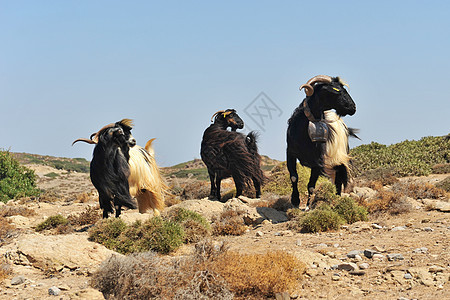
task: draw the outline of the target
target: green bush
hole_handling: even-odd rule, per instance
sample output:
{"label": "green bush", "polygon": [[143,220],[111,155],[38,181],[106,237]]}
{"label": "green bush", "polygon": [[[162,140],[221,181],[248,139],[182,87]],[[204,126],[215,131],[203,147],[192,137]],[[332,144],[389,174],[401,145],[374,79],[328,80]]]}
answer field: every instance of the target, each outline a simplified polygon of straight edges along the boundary
{"label": "green bush", "polygon": [[210,235],[211,227],[208,221],[201,215],[195,212],[182,208],[177,208],[169,213],[169,219],[176,223],[180,224],[183,228],[185,233],[185,243],[194,243],[199,241],[206,236]]}
{"label": "green bush", "polygon": [[89,240],[102,244],[106,247],[123,254],[153,250],[165,254],[173,251],[180,247],[183,243],[185,234],[181,225],[170,220],[164,220],[159,217],[154,217],[144,222],[138,221],[128,226],[120,219],[109,219],[98,222],[89,232]]}
{"label": "green bush", "polygon": [[125,222],[119,218],[109,218],[107,219],[103,219],[96,223],[94,227],[89,230],[89,235],[88,240],[99,243],[103,245],[107,248],[112,250],[116,249],[119,243],[118,238],[127,227]]}
{"label": "green bush", "polygon": [[363,145],[353,148],[350,153],[353,158],[353,163],[357,175],[362,174],[367,171],[379,168],[391,171],[394,176],[429,175],[433,170],[433,166],[437,164],[445,164],[450,162],[450,140],[443,137],[425,137],[417,141],[405,141],[388,146],[373,142],[371,144]]}
{"label": "green bush", "polygon": [[9,151],[0,151],[0,201],[5,202],[11,199],[28,196],[37,196],[41,192],[37,189],[34,171],[20,165],[12,156]]}
{"label": "green bush", "polygon": [[320,208],[308,212],[300,219],[299,224],[302,232],[309,232],[313,233],[331,230],[338,230],[341,225],[345,223],[344,219],[336,212],[330,209],[328,205],[324,205]]}
{"label": "green bush", "polygon": [[68,219],[61,215],[55,215],[47,218],[47,219],[36,226],[35,230],[39,232],[40,231],[52,229],[57,227],[61,225],[65,225],[69,223]]}
{"label": "green bush", "polygon": [[367,221],[367,217],[368,213],[367,209],[363,207],[358,205],[354,200],[348,197],[341,197],[337,202],[337,204],[333,207],[333,211],[337,212],[349,225],[358,221]]}

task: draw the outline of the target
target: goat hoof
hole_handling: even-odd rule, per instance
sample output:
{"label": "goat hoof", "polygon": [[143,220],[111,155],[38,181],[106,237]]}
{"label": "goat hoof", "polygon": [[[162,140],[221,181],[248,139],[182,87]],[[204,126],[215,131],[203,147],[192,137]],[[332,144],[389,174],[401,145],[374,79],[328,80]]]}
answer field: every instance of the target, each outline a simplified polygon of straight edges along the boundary
{"label": "goat hoof", "polygon": [[307,205],[304,210],[305,212],[310,210],[310,209]]}
{"label": "goat hoof", "polygon": [[208,200],[218,201],[216,200],[218,200],[216,196],[214,196],[210,195],[209,197],[208,195]]}

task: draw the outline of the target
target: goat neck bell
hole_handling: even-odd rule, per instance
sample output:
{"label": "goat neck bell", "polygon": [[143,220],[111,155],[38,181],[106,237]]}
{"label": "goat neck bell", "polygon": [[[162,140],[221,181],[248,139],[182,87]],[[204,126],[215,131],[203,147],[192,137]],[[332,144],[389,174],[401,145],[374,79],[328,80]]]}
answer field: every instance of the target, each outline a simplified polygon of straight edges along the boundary
{"label": "goat neck bell", "polygon": [[308,134],[312,142],[318,142],[322,143],[327,141],[329,134],[329,132],[328,125],[322,120],[315,119],[315,118],[312,114],[308,105],[307,106],[307,102],[306,98],[303,102],[303,107],[305,116],[307,117],[309,121],[308,128]]}

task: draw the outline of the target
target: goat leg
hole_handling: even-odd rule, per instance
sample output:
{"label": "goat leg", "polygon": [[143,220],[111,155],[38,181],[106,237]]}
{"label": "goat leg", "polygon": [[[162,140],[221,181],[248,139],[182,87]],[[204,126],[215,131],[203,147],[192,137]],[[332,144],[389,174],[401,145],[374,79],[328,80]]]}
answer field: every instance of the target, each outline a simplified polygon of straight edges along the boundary
{"label": "goat leg", "polygon": [[315,186],[320,174],[321,174],[321,169],[319,168],[311,168],[311,175],[308,184],[308,197],[307,204],[305,210],[308,210],[309,208],[311,199],[314,192]]}
{"label": "goat leg", "polygon": [[296,157],[288,153],[287,154],[287,166],[290,176],[291,183],[292,187],[291,202],[294,208],[298,208],[300,203],[298,188],[298,175],[296,167],[296,161],[297,161]]}

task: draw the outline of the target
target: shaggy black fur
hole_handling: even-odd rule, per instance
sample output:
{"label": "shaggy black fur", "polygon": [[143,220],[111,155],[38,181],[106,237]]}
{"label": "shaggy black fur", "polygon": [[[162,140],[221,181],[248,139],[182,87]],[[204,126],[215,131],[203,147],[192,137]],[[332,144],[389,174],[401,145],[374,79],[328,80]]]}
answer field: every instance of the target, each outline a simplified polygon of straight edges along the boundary
{"label": "shaggy black fur", "polygon": [[[303,102],[295,110],[288,122],[287,137],[287,167],[289,172],[293,190],[291,197],[291,201],[294,207],[298,207],[300,203],[299,194],[297,185],[298,181],[298,174],[296,168],[297,158],[302,165],[311,168],[311,174],[308,185],[308,193],[310,197],[314,190],[317,180],[320,175],[324,175],[324,154],[326,151],[326,143],[313,142],[309,136],[308,131],[309,120],[305,114]],[[321,82],[313,85],[314,93],[304,99],[307,103],[314,118],[318,120],[324,119],[324,111],[334,109],[339,116],[352,115],[356,112],[356,107],[351,97],[341,83],[338,77],[333,77],[331,83],[325,83]],[[348,170],[343,164],[334,168],[336,172],[335,183],[338,195],[341,193],[342,185],[346,186],[348,182]],[[350,135],[356,136],[354,128],[349,130]],[[330,129],[330,137],[335,133]],[[310,198],[309,196],[307,206],[309,206]]]}
{"label": "shaggy black fur", "polygon": [[90,176],[92,182],[99,194],[99,200],[100,206],[103,210],[103,218],[107,218],[109,213],[113,213],[113,203],[116,211],[116,217],[120,216],[122,206],[134,209],[136,205],[133,201],[129,191],[128,179],[130,172],[128,161],[129,159],[129,148],[137,144],[131,134],[131,127],[118,121],[111,127],[101,130],[98,134],[98,143],[95,147],[93,153],[93,158],[90,165]]}
{"label": "shaggy black fur", "polygon": [[[255,132],[251,132],[246,136],[235,131],[237,129],[242,129],[244,125],[243,121],[234,110],[229,109],[215,117],[214,123],[207,128],[204,133],[201,145],[201,156],[208,169],[211,183],[211,190],[209,199],[214,199],[221,200],[220,189],[221,180],[228,177],[232,176],[236,186],[236,197],[242,194],[242,189],[253,182],[256,192],[256,198],[260,197],[261,191],[261,187],[264,177],[263,173],[260,167],[260,158],[257,147],[257,136]],[[228,131],[226,127],[231,127],[232,131]]]}

